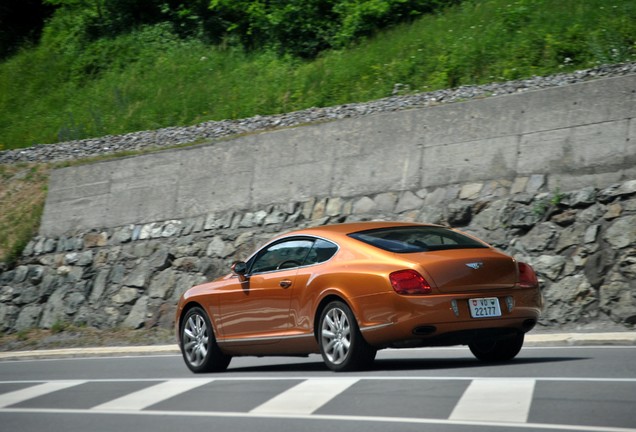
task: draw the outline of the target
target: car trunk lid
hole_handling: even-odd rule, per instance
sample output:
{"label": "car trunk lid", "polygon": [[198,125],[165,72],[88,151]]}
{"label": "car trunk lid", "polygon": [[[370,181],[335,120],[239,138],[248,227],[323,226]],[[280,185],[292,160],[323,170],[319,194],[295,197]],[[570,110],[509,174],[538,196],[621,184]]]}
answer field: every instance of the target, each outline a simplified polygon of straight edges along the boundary
{"label": "car trunk lid", "polygon": [[440,292],[444,293],[467,292],[488,289],[512,288],[516,283],[518,278],[516,261],[510,257],[490,248],[480,248],[478,249],[458,249],[433,251],[411,254],[411,259],[422,267],[427,276],[431,278],[429,282],[435,285]]}

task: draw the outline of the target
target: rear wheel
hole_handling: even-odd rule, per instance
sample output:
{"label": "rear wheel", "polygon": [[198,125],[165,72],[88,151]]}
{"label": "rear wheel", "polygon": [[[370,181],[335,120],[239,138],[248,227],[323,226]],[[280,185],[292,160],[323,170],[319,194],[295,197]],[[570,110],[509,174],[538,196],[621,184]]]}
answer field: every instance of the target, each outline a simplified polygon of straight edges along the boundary
{"label": "rear wheel", "polygon": [[369,366],[374,360],[377,350],[369,345],[363,338],[361,334],[355,318],[349,307],[341,301],[333,301],[326,306],[321,315],[320,322],[319,341],[322,357],[327,366],[334,371],[348,371],[360,369]]}
{"label": "rear wheel", "polygon": [[181,328],[181,348],[184,360],[187,366],[192,372],[197,373],[220,371],[225,370],[230,363],[231,357],[222,353],[216,342],[210,321],[204,310],[198,307],[194,307],[188,311],[183,321]]}
{"label": "rear wheel", "polygon": [[492,362],[503,361],[507,361],[513,359],[520,351],[523,345],[524,339],[524,334],[520,333],[506,338],[495,340],[487,340],[476,342],[469,344],[469,347],[474,356],[479,360]]}

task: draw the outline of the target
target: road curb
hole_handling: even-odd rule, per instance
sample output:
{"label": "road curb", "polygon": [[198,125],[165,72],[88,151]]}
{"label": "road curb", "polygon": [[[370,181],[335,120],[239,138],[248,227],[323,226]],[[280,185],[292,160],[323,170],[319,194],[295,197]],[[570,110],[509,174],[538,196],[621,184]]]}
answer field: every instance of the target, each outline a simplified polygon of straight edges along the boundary
{"label": "road curb", "polygon": [[525,343],[530,346],[570,345],[636,345],[636,332],[606,332],[602,333],[548,333],[526,334]]}
{"label": "road curb", "polygon": [[178,346],[175,343],[170,345],[132,346],[105,347],[67,348],[43,350],[19,351],[0,352],[0,360],[14,360],[25,359],[48,358],[73,357],[89,357],[139,355],[141,354],[148,355],[157,355],[176,354],[180,353]]}
{"label": "road curb", "polygon": [[[124,356],[137,355],[159,355],[180,354],[179,347],[175,344],[168,345],[134,346],[104,347],[67,348],[44,350],[16,351],[0,352],[0,360],[16,360],[58,358],[89,357]],[[525,346],[561,346],[636,345],[636,332],[607,332],[605,333],[546,333],[530,334],[526,335]]]}

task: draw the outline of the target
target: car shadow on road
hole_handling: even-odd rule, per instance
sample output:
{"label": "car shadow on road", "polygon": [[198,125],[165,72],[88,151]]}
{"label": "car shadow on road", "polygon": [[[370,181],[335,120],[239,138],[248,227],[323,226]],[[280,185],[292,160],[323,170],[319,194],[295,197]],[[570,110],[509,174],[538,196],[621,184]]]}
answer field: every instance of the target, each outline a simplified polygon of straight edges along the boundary
{"label": "car shadow on road", "polygon": [[375,361],[370,370],[376,371],[381,370],[389,371],[404,370],[437,370],[467,368],[502,367],[510,367],[523,365],[587,360],[587,357],[535,357],[533,358],[519,358],[506,362],[487,362],[469,358],[464,358],[460,359],[454,358],[440,359],[442,358],[430,359],[423,358],[401,359],[379,359]]}
{"label": "car shadow on road", "polygon": [[[377,359],[364,372],[424,370],[444,370],[465,368],[506,367],[511,367],[536,364],[589,360],[589,357],[547,357],[517,358],[508,362],[486,362],[468,358],[437,358],[433,359],[427,358]],[[329,370],[323,362],[305,362],[291,363],[287,362],[283,364],[272,364],[257,366],[231,368],[226,372],[324,372]]]}

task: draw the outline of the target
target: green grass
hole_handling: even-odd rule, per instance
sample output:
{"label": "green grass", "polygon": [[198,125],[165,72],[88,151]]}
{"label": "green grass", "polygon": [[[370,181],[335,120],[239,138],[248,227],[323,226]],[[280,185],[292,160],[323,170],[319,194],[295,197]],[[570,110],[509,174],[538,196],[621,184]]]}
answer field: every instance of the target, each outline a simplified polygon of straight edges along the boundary
{"label": "green grass", "polygon": [[44,46],[28,49],[0,64],[0,148],[19,148],[31,145],[217,120],[287,112],[305,108],[371,100],[390,95],[397,82],[415,92],[564,72],[595,66],[636,60],[636,3],[632,0],[475,0],[407,25],[402,25],[345,50],[326,52],[314,61],[303,61],[266,52],[246,53],[235,47],[213,47],[194,40],[180,41],[162,27],[146,28],[113,40],[101,40],[80,52],[67,52]]}
{"label": "green grass", "polygon": [[18,260],[24,248],[38,230],[46,196],[46,187],[48,180],[49,167],[45,164],[18,164],[14,165],[0,165],[0,261],[12,265]]}

